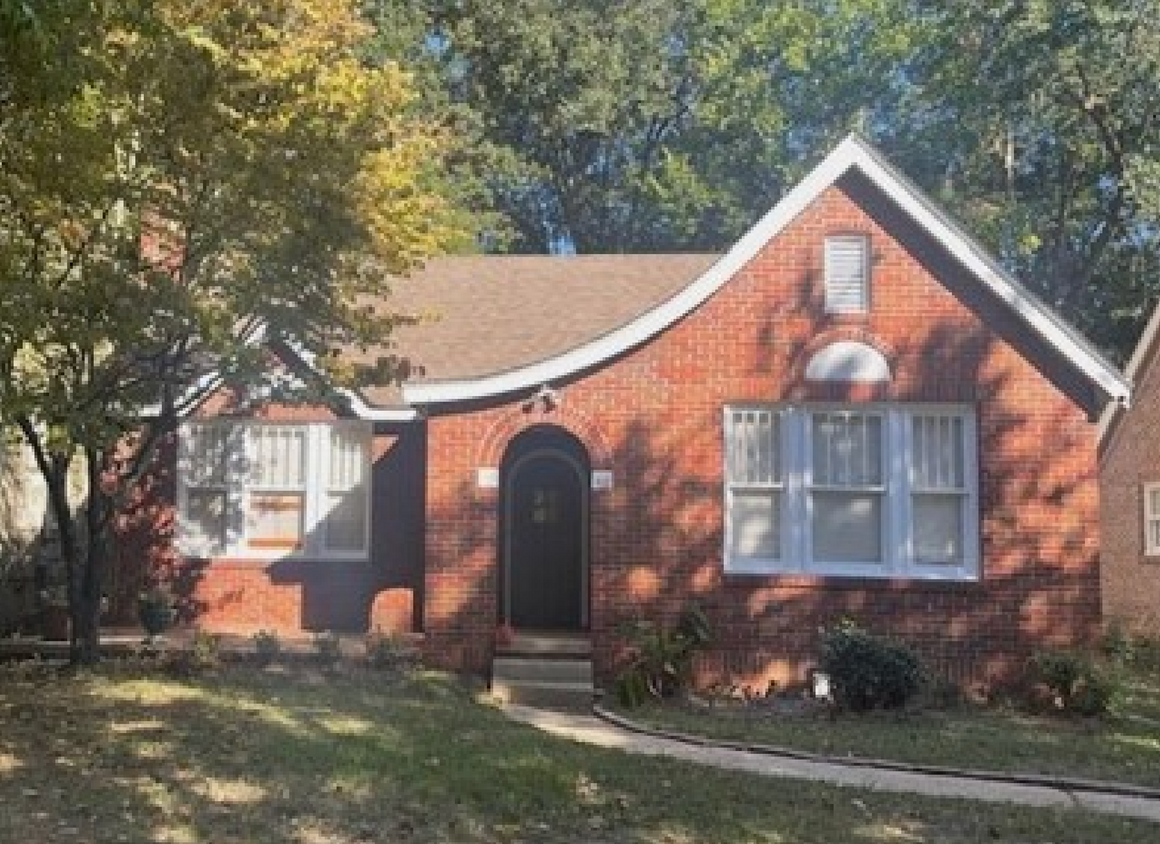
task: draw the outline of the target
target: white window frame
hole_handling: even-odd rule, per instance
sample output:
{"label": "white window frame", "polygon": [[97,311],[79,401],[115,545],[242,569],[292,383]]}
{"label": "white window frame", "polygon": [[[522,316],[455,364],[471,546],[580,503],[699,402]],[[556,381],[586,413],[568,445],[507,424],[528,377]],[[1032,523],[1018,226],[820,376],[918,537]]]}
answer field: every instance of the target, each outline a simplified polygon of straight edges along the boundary
{"label": "white window frame", "polygon": [[[177,546],[182,555],[199,558],[256,560],[294,559],[315,560],[368,560],[370,555],[372,486],[371,459],[372,433],[370,423],[344,420],[322,423],[308,423],[223,420],[212,419],[189,422],[179,427],[176,493],[177,515]],[[248,543],[246,517],[250,490],[245,463],[254,455],[254,439],[249,432],[258,427],[298,428],[306,431],[305,497],[303,523],[303,541],[298,549],[250,547]],[[192,458],[192,426],[211,426],[233,429],[240,454],[227,458],[225,546],[220,548],[209,547],[184,527],[191,487],[186,483]],[[325,547],[327,501],[334,492],[329,486],[330,432],[337,427],[358,428],[367,445],[364,464],[365,494],[364,543],[360,550],[336,550]]]}
{"label": "white window frame", "polygon": [[[823,272],[824,288],[825,312],[833,314],[851,313],[855,314],[866,313],[870,308],[870,241],[868,236],[863,234],[828,235],[824,242]],[[859,282],[858,301],[851,303],[844,302],[844,297],[837,294],[841,292],[835,285],[840,282],[844,285],[849,282],[849,278],[835,279],[834,275],[836,258],[833,253],[840,248],[847,248],[857,245],[861,259],[857,281]]]}
{"label": "white window frame", "polygon": [[[764,572],[770,564],[777,565],[786,559],[787,548],[792,546],[787,540],[786,531],[789,524],[789,514],[787,506],[789,488],[784,457],[786,450],[786,427],[782,418],[783,408],[757,405],[733,405],[725,408],[725,426],[728,433],[732,413],[743,414],[753,412],[771,414],[776,424],[776,439],[779,453],[774,458],[780,462],[775,479],[768,481],[755,481],[751,479],[732,481],[729,477],[730,442],[726,437],[724,457],[726,464],[725,492],[727,512],[732,512],[735,492],[766,492],[776,495],[778,503],[779,541],[778,558],[745,557],[733,560],[734,571]],[[727,518],[725,541],[726,554],[733,548],[733,520]]]}
{"label": "white window frame", "polygon": [[1160,542],[1154,542],[1151,527],[1152,523],[1160,522],[1160,511],[1150,512],[1150,504],[1152,493],[1160,491],[1160,482],[1149,482],[1143,484],[1142,517],[1144,555],[1150,557],[1160,557]]}
{"label": "white window frame", "polygon": [[[724,534],[723,560],[726,574],[780,575],[787,574],[869,578],[968,581],[979,580],[980,568],[977,415],[972,406],[918,403],[874,403],[738,404],[725,405],[723,416]],[[882,561],[840,562],[814,560],[812,544],[812,463],[811,422],[815,413],[841,413],[876,414],[882,418]],[[732,515],[733,483],[727,461],[731,414],[740,410],[761,410],[778,412],[780,420],[782,488],[781,556],[777,559],[732,559]],[[913,496],[924,492],[915,482],[911,465],[912,419],[921,416],[949,416],[962,420],[963,489],[961,493],[962,553],[958,561],[924,562],[916,557],[913,527]]]}

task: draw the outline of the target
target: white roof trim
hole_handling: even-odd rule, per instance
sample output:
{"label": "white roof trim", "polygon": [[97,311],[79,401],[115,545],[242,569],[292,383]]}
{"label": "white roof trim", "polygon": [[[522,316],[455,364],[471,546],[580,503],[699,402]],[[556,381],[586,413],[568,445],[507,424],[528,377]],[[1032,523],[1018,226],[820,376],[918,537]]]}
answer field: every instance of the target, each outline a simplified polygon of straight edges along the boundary
{"label": "white roof trim", "polygon": [[[344,388],[339,388],[335,391],[345,400],[353,413],[361,420],[373,422],[400,422],[413,421],[419,417],[419,413],[412,407],[396,408],[376,408],[366,403],[364,399],[355,392]],[[184,403],[203,391],[207,396],[224,383],[219,372],[215,370],[200,377],[183,395],[178,403]],[[315,363],[315,357],[298,344],[286,341],[285,344],[298,359],[313,372],[322,377]],[[265,341],[268,326],[262,321],[244,341],[244,346],[253,347]],[[141,410],[144,415],[155,415],[161,412],[160,404],[155,403]],[[190,407],[186,414],[191,413],[196,408]]]}
{"label": "white roof trim", "polygon": [[[1160,303],[1154,309],[1140,337],[1124,370],[1125,378],[1133,388],[1137,386],[1141,368],[1150,348],[1155,344],[1160,333]],[[1109,433],[1114,419],[1128,407],[1128,402],[1107,405],[1101,414],[1098,425],[1098,441],[1102,444]]]}
{"label": "white roof trim", "polygon": [[[378,408],[369,404],[355,391],[345,388],[335,388],[337,393],[344,399],[356,417],[364,421],[379,422],[400,422],[413,421],[420,416],[414,407],[392,408]],[[316,364],[315,356],[299,344],[289,341],[283,341],[293,354],[314,373],[323,377]]]}
{"label": "white roof trim", "polygon": [[526,366],[478,378],[403,384],[403,397],[408,405],[426,405],[485,398],[551,383],[607,361],[650,339],[695,309],[717,291],[813,201],[853,166],[861,171],[1029,325],[1108,396],[1122,403],[1128,400],[1131,388],[1122,375],[1044,305],[992,261],[985,252],[925,199],[921,192],[878,156],[868,144],[853,134],[842,142],[711,267],[672,298],[621,327],[563,354]]}

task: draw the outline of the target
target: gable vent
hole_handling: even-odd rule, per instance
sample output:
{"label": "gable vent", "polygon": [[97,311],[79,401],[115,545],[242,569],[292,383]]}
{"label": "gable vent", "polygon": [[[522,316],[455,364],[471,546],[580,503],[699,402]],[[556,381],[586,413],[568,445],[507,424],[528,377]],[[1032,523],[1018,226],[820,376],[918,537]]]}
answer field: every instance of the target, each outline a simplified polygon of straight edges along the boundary
{"label": "gable vent", "polygon": [[859,235],[827,236],[825,243],[825,310],[830,313],[867,312],[869,301],[869,281],[868,238]]}

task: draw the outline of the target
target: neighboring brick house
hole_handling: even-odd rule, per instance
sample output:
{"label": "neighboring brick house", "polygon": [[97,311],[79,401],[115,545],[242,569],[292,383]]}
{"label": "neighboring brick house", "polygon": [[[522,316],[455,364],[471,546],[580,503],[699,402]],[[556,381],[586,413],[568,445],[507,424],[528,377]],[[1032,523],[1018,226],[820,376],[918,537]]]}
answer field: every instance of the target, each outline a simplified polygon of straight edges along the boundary
{"label": "neighboring brick house", "polygon": [[1128,364],[1126,374],[1134,392],[1131,408],[1109,406],[1100,421],[1101,565],[1103,612],[1108,621],[1121,624],[1131,632],[1160,637],[1160,366],[1158,362],[1160,342],[1160,306],[1153,313]]}
{"label": "neighboring brick house", "polygon": [[[1095,419],[1110,400],[1127,401],[1129,390],[1120,373],[1002,270],[863,141],[849,137],[724,255],[446,258],[402,282],[385,308],[435,312],[440,319],[399,329],[396,348],[418,368],[402,388],[365,391],[334,410],[261,406],[258,420],[239,420],[214,401],[180,431],[176,494],[179,565],[202,624],[236,631],[382,627],[422,631],[429,658],[453,669],[486,670],[497,625],[582,632],[592,640],[598,674],[607,675],[616,658],[621,623],[636,617],[673,619],[691,601],[705,607],[717,636],[700,670],[748,682],[800,679],[816,653],[819,626],[847,616],[908,639],[940,670],[961,681],[1003,677],[1037,647],[1089,641],[1100,623]],[[168,520],[164,503],[149,518]]]}

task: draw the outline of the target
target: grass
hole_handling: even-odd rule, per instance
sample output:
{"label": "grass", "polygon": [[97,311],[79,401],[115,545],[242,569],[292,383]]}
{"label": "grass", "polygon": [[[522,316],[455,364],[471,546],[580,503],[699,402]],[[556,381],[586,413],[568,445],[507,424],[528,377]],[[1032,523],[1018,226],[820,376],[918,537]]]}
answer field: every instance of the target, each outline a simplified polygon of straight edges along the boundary
{"label": "grass", "polygon": [[1119,781],[1160,788],[1160,671],[1154,667],[1126,672],[1124,696],[1105,717],[1090,719],[1029,715],[1012,706],[986,706],[964,703],[943,709],[834,715],[815,708],[789,712],[770,706],[727,704],[709,709],[681,704],[653,705],[625,712],[629,718],[650,726],[694,734],[759,743],[831,755],[877,758],[969,768]]}
{"label": "grass", "polygon": [[579,842],[590,844],[689,844],[693,842],[852,842],[856,844],[999,841],[1022,842],[1155,841],[1158,826],[1111,816],[886,794],[720,771],[568,743],[512,723],[448,677],[419,674],[404,677],[349,668],[326,676],[309,667],[265,671],[241,665],[182,680],[129,666],[108,666],[95,673],[62,676],[42,669],[0,668],[0,841],[109,842],[360,844],[364,842]]}

